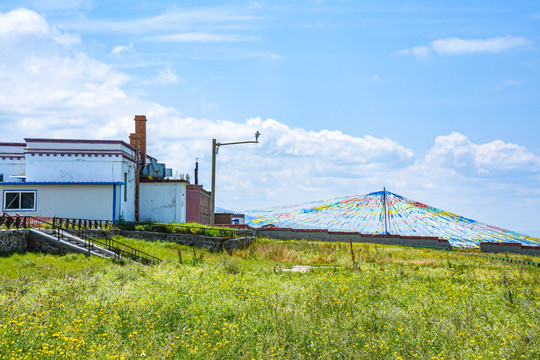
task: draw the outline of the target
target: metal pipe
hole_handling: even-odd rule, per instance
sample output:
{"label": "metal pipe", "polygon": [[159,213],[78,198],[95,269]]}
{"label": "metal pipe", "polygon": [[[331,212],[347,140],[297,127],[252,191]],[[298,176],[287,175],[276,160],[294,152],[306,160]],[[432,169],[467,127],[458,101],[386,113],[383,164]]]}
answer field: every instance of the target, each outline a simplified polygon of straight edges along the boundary
{"label": "metal pipe", "polygon": [[258,141],[241,141],[243,142],[238,142],[222,143],[217,143],[217,146],[221,146],[232,145],[239,144],[254,143],[258,143]]}
{"label": "metal pipe", "polygon": [[[139,222],[139,208],[140,186],[140,152],[139,154],[140,146],[140,139],[138,139],[137,138],[139,147],[136,150],[136,165],[135,172],[136,170],[135,179],[135,197],[134,201],[135,203],[134,216],[135,222]],[[127,183],[126,185],[123,186],[127,186]]]}

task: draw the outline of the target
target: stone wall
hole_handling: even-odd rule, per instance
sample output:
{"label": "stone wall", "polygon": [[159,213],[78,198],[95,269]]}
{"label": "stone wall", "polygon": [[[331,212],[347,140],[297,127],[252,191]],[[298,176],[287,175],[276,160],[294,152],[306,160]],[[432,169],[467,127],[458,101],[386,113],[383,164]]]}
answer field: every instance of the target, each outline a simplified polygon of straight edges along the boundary
{"label": "stone wall", "polygon": [[27,247],[27,251],[59,255],[63,255],[75,252],[86,253],[81,250],[81,251],[74,250],[73,248],[65,246],[61,243],[41,237],[35,234],[28,230],[26,237]]}
{"label": "stone wall", "polygon": [[[255,241],[255,237],[244,237],[233,239],[229,239],[221,237],[213,237],[201,235],[185,234],[172,234],[153,232],[114,230],[109,231],[105,230],[86,230],[84,235],[92,235],[98,238],[105,238],[120,235],[130,238],[141,239],[149,241],[164,241],[175,242],[184,245],[205,249],[212,252],[226,251],[230,253],[234,250],[248,247]],[[0,253],[26,252],[24,251],[41,252],[55,254],[65,254],[75,251],[71,248],[65,247],[61,244],[36,235],[29,230],[12,230],[0,231]],[[87,252],[81,250],[82,254]]]}
{"label": "stone wall", "polygon": [[0,231],[0,253],[27,252],[25,251],[35,252],[39,252],[55,254],[65,254],[73,252],[71,249],[65,248],[59,243],[36,237],[29,229],[20,229],[18,230],[10,230]]}
{"label": "stone wall", "polygon": [[495,253],[512,253],[525,255],[536,256],[540,256],[540,246],[525,246],[521,244],[517,243],[502,243],[488,242],[480,243],[480,249],[482,252]]}
{"label": "stone wall", "polygon": [[27,249],[27,238],[28,230],[4,230],[0,232],[0,253],[25,252]]}
{"label": "stone wall", "polygon": [[228,239],[221,237],[214,237],[195,234],[181,234],[165,233],[141,231],[132,231],[122,230],[113,232],[109,235],[120,235],[128,238],[141,239],[149,241],[162,241],[175,242],[184,245],[205,249],[212,252],[218,252],[224,250],[230,252],[236,249],[244,248],[250,245],[255,241],[255,237],[248,237],[233,239]]}
{"label": "stone wall", "polygon": [[76,251],[71,248],[63,246],[63,244],[40,237],[34,234],[29,229],[21,229],[17,230],[0,230],[0,253],[27,252],[37,252],[62,255]]}
{"label": "stone wall", "polygon": [[351,232],[333,232],[325,230],[316,229],[312,230],[306,230],[282,228],[262,228],[255,230],[258,236],[286,240],[313,240],[337,242],[358,242],[397,245],[446,249],[451,250],[452,247],[448,240],[431,237],[420,237],[392,235],[377,235],[363,234]]}

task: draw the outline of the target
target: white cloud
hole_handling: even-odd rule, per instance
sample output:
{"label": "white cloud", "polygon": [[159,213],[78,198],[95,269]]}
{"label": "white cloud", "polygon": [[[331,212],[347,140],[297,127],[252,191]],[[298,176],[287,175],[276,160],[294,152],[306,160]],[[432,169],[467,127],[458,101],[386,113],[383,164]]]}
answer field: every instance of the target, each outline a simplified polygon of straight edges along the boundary
{"label": "white cloud", "polygon": [[522,84],[523,83],[522,81],[514,80],[506,80],[504,83],[505,85],[510,86],[517,86]]}
{"label": "white cloud", "polygon": [[181,33],[157,36],[151,38],[152,41],[165,42],[184,42],[188,43],[192,42],[203,43],[230,42],[237,42],[250,40],[250,37],[241,36],[237,34],[219,33],[197,32],[189,32],[185,33]]}
{"label": "white cloud", "polygon": [[70,47],[81,42],[80,36],[61,32],[56,28],[51,28],[44,17],[33,11],[23,8],[4,13],[0,13],[0,37],[3,41],[10,42],[19,42],[21,36],[28,37],[48,38],[65,47]]}
{"label": "white cloud", "polygon": [[528,150],[524,147],[510,143],[506,143],[501,140],[497,140],[483,144],[473,144],[465,135],[455,132],[446,136],[440,136],[435,139],[435,146],[428,153],[426,157],[426,162],[444,164],[458,170],[464,168],[473,168],[479,175],[487,175],[493,172],[508,171],[529,171],[536,172],[540,170],[540,156],[536,155]]}
{"label": "white cloud", "polygon": [[407,55],[411,54],[415,56],[420,59],[424,59],[428,57],[430,51],[428,47],[426,46],[415,46],[414,48],[408,49],[399,50],[397,53],[401,55]]}
{"label": "white cloud", "polygon": [[4,13],[6,14],[0,13],[0,36],[8,36],[26,34],[43,35],[49,33],[50,30],[47,21],[40,15],[35,12],[25,9],[19,9]]}
{"label": "white cloud", "polygon": [[165,67],[161,69],[160,69],[157,74],[154,78],[146,82],[146,83],[151,84],[160,84],[165,85],[178,83],[180,81],[180,77],[176,75],[174,71],[169,67]]}
{"label": "white cloud", "polygon": [[424,59],[431,53],[435,53],[441,55],[455,55],[471,53],[500,53],[518,47],[530,44],[530,41],[522,37],[508,35],[503,37],[496,37],[485,39],[462,39],[455,37],[440,39],[430,42],[429,46],[416,46],[410,49],[400,50],[396,53],[404,55],[411,54],[420,59]]}
{"label": "white cloud", "polygon": [[345,161],[360,164],[374,163],[399,164],[411,162],[414,154],[412,150],[406,148],[387,138],[380,139],[367,135],[359,138],[344,134],[339,131],[322,130],[317,132],[305,130],[301,128],[291,129],[286,125],[273,120],[263,122],[259,119],[251,119],[250,124],[258,124],[269,134],[265,136],[271,140],[274,147],[273,152],[279,154],[306,157],[314,157]]}
{"label": "white cloud", "polygon": [[51,11],[49,10],[57,11],[59,10],[63,12],[85,9],[90,9],[95,8],[96,5],[94,0],[33,0],[32,3],[35,7],[43,11]]}
{"label": "white cloud", "polygon": [[257,58],[263,58],[275,61],[281,61],[284,59],[283,56],[273,53],[257,53],[259,54],[254,54],[250,55],[250,57]]}
{"label": "white cloud", "polygon": [[522,37],[516,37],[508,35],[504,37],[497,37],[486,39],[460,39],[456,37],[441,39],[430,42],[431,47],[437,54],[452,55],[470,53],[498,53],[517,47],[529,44],[529,41]]}
{"label": "white cloud", "polygon": [[194,105],[194,108],[199,109],[197,110],[204,114],[209,113],[213,111],[218,110],[219,108],[218,104],[214,102],[207,102],[203,100],[201,100],[198,104]]}
{"label": "white cloud", "polygon": [[113,54],[119,55],[120,54],[125,53],[129,53],[133,51],[133,44],[131,43],[130,42],[129,46],[121,45],[114,46],[111,52]]}
{"label": "white cloud", "polygon": [[181,30],[186,33],[197,31],[212,32],[220,29],[239,30],[245,30],[250,27],[244,24],[257,19],[256,17],[244,14],[242,10],[237,8],[217,7],[206,7],[195,10],[184,9],[182,10],[171,10],[155,16],[137,19],[91,20],[78,18],[77,21],[67,22],[61,26],[66,29],[107,33],[136,34],[152,34],[167,33],[172,31],[177,32]]}
{"label": "white cloud", "polygon": [[62,57],[56,56],[37,56],[21,57],[17,63],[7,63],[10,59],[0,59],[0,66],[11,71],[0,71],[0,91],[3,95],[0,99],[0,105],[3,109],[26,114],[45,112],[49,112],[54,109],[84,112],[86,104],[105,106],[111,104],[116,99],[125,97],[124,92],[118,88],[128,80],[128,76],[117,72],[106,65],[90,58],[82,53],[77,53],[71,56]]}
{"label": "white cloud", "polygon": [[57,43],[65,47],[70,47],[76,44],[77,44],[81,43],[81,39],[79,35],[75,35],[66,33],[62,33],[59,31],[55,29],[53,33],[52,39]]}

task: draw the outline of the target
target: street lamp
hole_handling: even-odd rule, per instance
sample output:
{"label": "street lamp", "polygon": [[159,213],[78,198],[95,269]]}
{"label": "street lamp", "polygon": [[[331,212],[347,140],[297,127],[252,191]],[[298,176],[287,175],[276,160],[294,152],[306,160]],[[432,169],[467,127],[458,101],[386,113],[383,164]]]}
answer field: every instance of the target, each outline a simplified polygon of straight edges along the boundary
{"label": "street lamp", "polygon": [[216,138],[212,140],[212,178],[211,201],[211,226],[214,227],[215,213],[215,186],[216,164],[216,156],[218,153],[220,146],[241,144],[254,143],[259,143],[258,138],[260,137],[260,133],[258,130],[255,134],[255,141],[247,141],[224,143],[220,143],[216,142]]}

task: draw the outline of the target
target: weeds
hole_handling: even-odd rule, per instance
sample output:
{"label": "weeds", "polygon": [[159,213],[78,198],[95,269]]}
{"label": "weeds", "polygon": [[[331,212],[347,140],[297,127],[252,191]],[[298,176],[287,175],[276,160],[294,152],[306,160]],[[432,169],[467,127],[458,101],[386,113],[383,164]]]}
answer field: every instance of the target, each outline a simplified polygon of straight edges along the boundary
{"label": "weeds", "polygon": [[241,266],[238,260],[229,256],[224,254],[221,258],[218,264],[222,271],[229,274],[237,274],[241,272]]}
{"label": "weeds", "polygon": [[[495,261],[479,257],[464,257],[460,253],[379,245],[260,240],[249,249],[235,251],[232,255],[211,253],[169,243],[121,239],[126,243],[165,259],[158,266],[146,267],[131,262],[121,266],[103,259],[78,255],[56,256],[37,254],[15,254],[0,259],[0,359],[45,358],[110,359],[166,358],[175,359],[273,359],[465,359],[540,358],[540,269]],[[314,268],[305,273],[285,271],[295,265],[308,265]],[[359,271],[352,271],[351,260],[355,263]]]}

